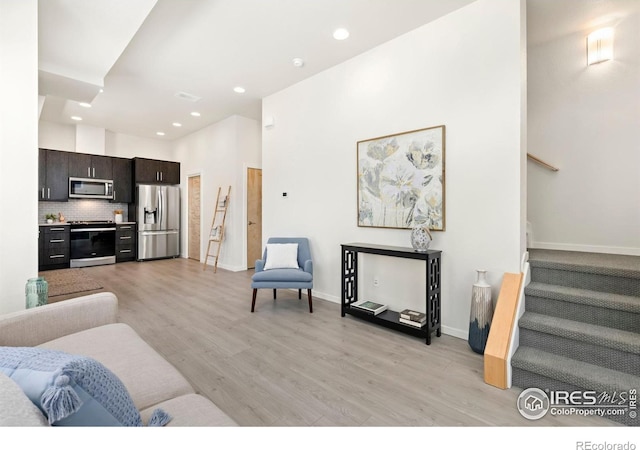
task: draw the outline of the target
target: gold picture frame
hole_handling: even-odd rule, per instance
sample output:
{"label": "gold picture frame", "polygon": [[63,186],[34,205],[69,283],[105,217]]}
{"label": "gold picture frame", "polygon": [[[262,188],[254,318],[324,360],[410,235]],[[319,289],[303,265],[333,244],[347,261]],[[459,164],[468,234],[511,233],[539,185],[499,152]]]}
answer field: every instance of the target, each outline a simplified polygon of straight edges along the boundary
{"label": "gold picture frame", "polygon": [[426,225],[431,231],[445,231],[445,124],[359,141],[357,143],[358,227],[409,229],[416,225]]}

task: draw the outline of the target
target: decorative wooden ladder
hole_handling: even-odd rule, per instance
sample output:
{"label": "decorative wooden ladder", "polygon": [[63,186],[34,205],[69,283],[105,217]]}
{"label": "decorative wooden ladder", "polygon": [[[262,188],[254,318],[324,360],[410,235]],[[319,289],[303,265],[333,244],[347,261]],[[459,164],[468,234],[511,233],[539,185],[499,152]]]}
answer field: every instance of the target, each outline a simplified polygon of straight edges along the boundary
{"label": "decorative wooden ladder", "polygon": [[[229,186],[227,194],[221,199],[221,187],[219,187],[216,202],[208,243],[207,251],[203,265],[203,270],[206,269],[209,257],[215,257],[214,269],[214,273],[217,272],[217,268],[220,250],[224,237],[226,215],[230,199],[231,186]],[[215,247],[215,255],[211,253],[212,242]]]}

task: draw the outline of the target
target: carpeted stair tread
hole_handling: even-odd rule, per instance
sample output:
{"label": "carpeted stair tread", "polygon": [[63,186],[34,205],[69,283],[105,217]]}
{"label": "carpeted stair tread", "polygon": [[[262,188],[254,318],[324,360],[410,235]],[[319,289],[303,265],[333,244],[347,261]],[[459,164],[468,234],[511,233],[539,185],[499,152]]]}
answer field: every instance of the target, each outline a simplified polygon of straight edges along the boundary
{"label": "carpeted stair tread", "polygon": [[579,272],[640,279],[640,256],[603,254],[599,253],[578,252],[537,249],[529,249],[529,262],[532,267],[536,267]]}
{"label": "carpeted stair tread", "polygon": [[525,294],[535,297],[539,297],[604,308],[635,313],[640,313],[640,297],[608,293],[584,289],[555,285],[532,281],[525,287]]}
{"label": "carpeted stair tread", "polygon": [[576,340],[635,354],[640,354],[640,334],[606,327],[569,320],[531,312],[526,312],[519,320],[519,328],[523,328]]}
{"label": "carpeted stair tread", "polygon": [[583,389],[594,390],[600,392],[609,392],[626,390],[640,386],[640,377],[599,366],[567,358],[562,356],[549,353],[529,347],[519,347],[512,359],[512,365],[522,370],[527,371],[569,384],[582,387]]}

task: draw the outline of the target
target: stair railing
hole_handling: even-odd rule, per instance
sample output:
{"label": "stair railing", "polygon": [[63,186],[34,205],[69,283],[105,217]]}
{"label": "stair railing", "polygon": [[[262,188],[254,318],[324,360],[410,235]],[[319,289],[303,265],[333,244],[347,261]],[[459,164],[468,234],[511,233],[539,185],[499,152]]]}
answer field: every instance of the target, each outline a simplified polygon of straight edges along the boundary
{"label": "stair railing", "polygon": [[512,384],[511,359],[519,344],[519,336],[517,323],[524,311],[524,285],[529,281],[527,256],[525,254],[521,273],[504,273],[499,295],[496,303],[490,330],[484,353],[484,383],[503,389],[510,389]]}
{"label": "stair railing", "polygon": [[527,155],[528,159],[552,171],[558,171],[560,170],[556,167],[527,152]]}

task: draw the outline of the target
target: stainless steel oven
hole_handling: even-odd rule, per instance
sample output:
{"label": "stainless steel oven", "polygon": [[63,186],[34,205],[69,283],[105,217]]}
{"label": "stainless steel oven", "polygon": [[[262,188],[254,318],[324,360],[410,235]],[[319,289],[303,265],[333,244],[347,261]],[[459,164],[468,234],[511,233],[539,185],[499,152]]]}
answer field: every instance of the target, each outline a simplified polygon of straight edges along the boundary
{"label": "stainless steel oven", "polygon": [[87,222],[70,222],[70,267],[83,267],[107,264],[114,264],[116,261],[115,253],[116,245],[115,241],[116,227],[114,223],[109,221],[89,221]]}

